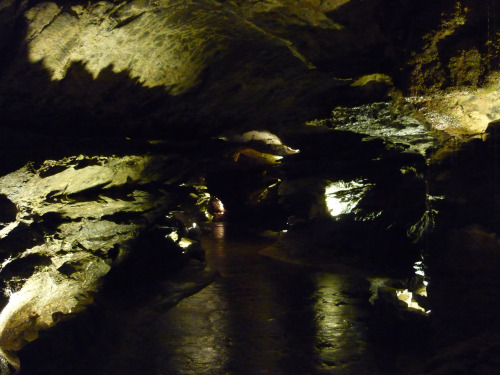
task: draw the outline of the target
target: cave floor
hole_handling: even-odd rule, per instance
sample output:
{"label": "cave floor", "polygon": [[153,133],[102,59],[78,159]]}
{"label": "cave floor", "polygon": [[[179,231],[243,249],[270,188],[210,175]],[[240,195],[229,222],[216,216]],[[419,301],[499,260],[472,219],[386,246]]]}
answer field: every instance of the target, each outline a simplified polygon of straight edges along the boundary
{"label": "cave floor", "polygon": [[156,348],[150,373],[160,374],[365,374],[386,374],[397,373],[398,360],[391,355],[395,352],[367,343],[367,322],[369,318],[369,284],[364,278],[321,272],[303,266],[282,263],[260,256],[257,252],[271,241],[243,233],[223,223],[214,223],[208,228],[211,233],[203,239],[203,246],[206,250],[208,266],[218,271],[219,277],[212,284],[196,294],[181,301],[178,305],[159,317],[149,328],[150,339],[163,344]]}
{"label": "cave floor", "polygon": [[[409,368],[419,360],[412,352],[405,352],[394,346],[376,344],[367,337],[370,314],[370,284],[365,277],[330,273],[302,265],[277,261],[259,254],[260,250],[272,244],[273,240],[221,222],[206,225],[202,243],[206,253],[207,267],[216,273],[215,280],[206,287],[182,300],[174,306],[158,302],[163,292],[159,289],[149,291],[157,295],[135,301],[133,290],[128,290],[119,298],[107,300],[80,322],[72,321],[70,329],[62,327],[63,336],[51,335],[57,339],[39,339],[20,357],[25,366],[20,374],[58,374],[182,375],[309,374],[396,375],[413,373]],[[201,285],[200,280],[187,280],[184,276],[182,289],[193,288],[191,284]]]}

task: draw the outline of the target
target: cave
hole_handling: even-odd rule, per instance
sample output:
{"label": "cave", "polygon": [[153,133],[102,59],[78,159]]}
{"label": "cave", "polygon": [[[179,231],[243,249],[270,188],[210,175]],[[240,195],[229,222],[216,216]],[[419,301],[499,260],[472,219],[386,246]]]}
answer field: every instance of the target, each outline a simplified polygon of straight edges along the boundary
{"label": "cave", "polygon": [[0,0],[0,375],[255,375],[259,374],[288,375],[483,375],[500,373],[500,237],[500,9],[495,0],[146,0]]}

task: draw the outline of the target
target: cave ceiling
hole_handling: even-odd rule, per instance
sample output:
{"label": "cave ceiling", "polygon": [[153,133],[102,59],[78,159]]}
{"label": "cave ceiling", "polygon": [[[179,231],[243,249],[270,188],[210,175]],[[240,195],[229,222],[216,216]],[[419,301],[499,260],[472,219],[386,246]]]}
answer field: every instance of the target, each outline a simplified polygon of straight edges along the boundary
{"label": "cave ceiling", "polygon": [[[451,1],[431,2],[373,0],[305,1],[221,1],[209,0],[189,1],[158,1],[91,2],[69,1],[1,1],[0,22],[3,28],[0,47],[4,52],[1,59],[0,106],[6,122],[39,132],[80,134],[98,126],[100,133],[141,136],[161,135],[170,136],[213,135],[230,129],[239,130],[258,127],[279,128],[314,118],[327,116],[332,106],[359,101],[361,88],[349,85],[363,75],[379,73],[390,76],[397,89],[407,93],[421,94],[455,85],[479,86],[498,63],[495,52],[499,48],[496,25],[491,20],[492,2]],[[388,98],[386,89],[361,99],[370,101]]]}

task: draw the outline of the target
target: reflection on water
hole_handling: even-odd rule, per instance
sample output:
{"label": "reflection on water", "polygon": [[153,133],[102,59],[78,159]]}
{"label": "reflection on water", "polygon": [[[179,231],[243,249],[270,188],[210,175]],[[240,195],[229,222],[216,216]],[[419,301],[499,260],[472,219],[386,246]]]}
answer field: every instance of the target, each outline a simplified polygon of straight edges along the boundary
{"label": "reflection on water", "polygon": [[207,262],[222,275],[218,280],[197,294],[184,300],[164,315],[156,326],[165,341],[169,359],[163,362],[163,374],[285,374],[378,374],[374,368],[367,370],[371,362],[366,353],[366,316],[369,284],[364,280],[320,272],[315,272],[300,266],[279,263],[259,256],[257,251],[269,243],[265,240],[240,233],[236,235],[223,223],[216,223],[210,228],[210,235],[204,238],[203,245],[207,252]]}
{"label": "reflection on water", "polygon": [[215,239],[224,239],[225,235],[225,231],[226,223],[222,222],[215,222],[210,225],[211,231],[211,236]]}
{"label": "reflection on water", "polygon": [[336,368],[341,367],[358,368],[364,365],[360,359],[367,356],[366,349],[366,326],[369,292],[369,284],[362,279],[327,273],[318,273],[316,277],[317,284],[315,309],[316,313],[316,344],[323,367],[331,367]]}
{"label": "reflection on water", "polygon": [[155,357],[158,362],[156,366],[158,374],[218,374],[217,369],[221,369],[228,356],[227,350],[228,346],[225,340],[227,336],[226,326],[219,316],[219,311],[225,311],[224,302],[217,293],[210,292],[196,295],[180,303],[176,308],[172,309],[162,316],[155,322],[153,331],[158,337],[157,341],[162,343],[163,349],[160,356]]}
{"label": "reflection on water", "polygon": [[[57,341],[47,349],[35,346],[31,355],[32,362],[22,360],[25,375],[63,374],[82,375],[96,374],[117,375],[257,375],[261,374],[284,375],[321,375],[325,374],[348,375],[389,375],[394,372],[380,369],[372,354],[373,350],[365,339],[370,284],[364,279],[320,272],[302,266],[282,263],[260,256],[257,252],[273,241],[254,236],[222,223],[216,223],[208,228],[208,234],[203,237],[202,244],[206,251],[207,264],[220,274],[212,284],[170,308],[158,303],[153,295],[139,304],[110,301],[83,325],[77,324],[61,338],[67,341]],[[124,284],[121,294],[127,300],[134,296],[129,284]],[[49,371],[41,371],[39,363],[48,363]],[[394,352],[381,348],[386,357],[392,357]],[[169,293],[176,292],[175,286]],[[46,360],[49,354],[53,360]]]}

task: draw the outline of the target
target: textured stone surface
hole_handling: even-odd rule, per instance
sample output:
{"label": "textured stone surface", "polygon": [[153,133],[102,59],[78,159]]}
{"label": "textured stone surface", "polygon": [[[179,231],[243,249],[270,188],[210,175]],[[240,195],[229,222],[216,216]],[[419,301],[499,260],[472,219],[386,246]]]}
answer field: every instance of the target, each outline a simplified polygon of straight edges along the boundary
{"label": "textured stone surface", "polygon": [[[194,8],[193,1],[177,2],[136,3],[116,4],[109,2],[91,3],[87,6],[75,5],[66,10],[53,3],[42,3],[28,10],[25,14],[28,25],[27,36],[30,62],[41,62],[51,73],[51,78],[58,80],[63,78],[72,62],[82,62],[95,79],[103,69],[111,67],[114,72],[127,71],[131,78],[137,78],[145,87],[164,86],[174,95],[184,92],[196,84],[201,73],[213,59],[215,55],[227,49],[224,33],[229,28],[228,15],[212,2],[200,2],[195,12],[189,10]],[[244,34],[245,26],[236,27]],[[54,54],[55,49],[62,52]]]}
{"label": "textured stone surface", "polygon": [[408,101],[414,103],[417,108],[419,107],[424,118],[432,127],[446,132],[451,135],[456,136],[484,133],[489,123],[500,118],[500,95],[498,89],[500,84],[500,80],[497,76],[492,76],[489,83],[483,88],[471,91],[466,90],[454,91],[447,94],[434,97],[426,97],[408,98]]}
{"label": "textured stone surface", "polygon": [[416,110],[410,106],[399,106],[386,102],[380,102],[362,106],[350,107],[335,107],[329,119],[312,121],[307,124],[313,126],[326,126],[339,131],[348,131],[361,134],[366,136],[365,140],[374,139],[382,139],[387,144],[389,148],[394,147],[406,152],[413,153],[419,153],[425,157],[431,153],[434,148],[438,146],[439,140],[437,133],[432,131],[427,124],[416,116]]}
{"label": "textured stone surface", "polygon": [[[49,125],[63,128],[61,113],[54,111],[54,106],[71,118],[74,126],[80,126],[81,117],[100,124],[107,128],[119,119],[126,125],[137,128],[139,119],[143,120],[142,129],[151,131],[158,128],[174,127],[180,122],[186,127],[191,119],[198,125],[202,122],[226,121],[255,122],[260,116],[277,121],[279,112],[284,110],[296,116],[300,109],[286,99],[290,92],[315,92],[319,96],[339,84],[332,75],[310,71],[311,65],[290,40],[267,31],[252,21],[253,14],[260,14],[263,10],[247,8],[242,4],[221,3],[216,1],[162,1],[152,3],[130,2],[118,4],[108,2],[68,5],[45,2],[26,8],[18,23],[25,26],[24,42],[8,71],[11,78],[3,85],[12,88],[11,97],[3,96],[3,108],[10,112],[27,110],[30,102],[31,110],[41,115],[40,122],[52,121]],[[306,24],[317,18],[328,20],[323,11],[306,4],[312,14],[302,13],[300,6],[294,11],[284,13],[285,20]],[[254,111],[254,105],[268,106],[267,113]],[[234,103],[228,106],[221,106],[221,98]],[[127,107],[128,117],[119,112]],[[287,9],[278,3],[278,9]],[[267,14],[275,11],[265,8]],[[16,101],[23,96],[23,103]],[[316,105],[312,101],[304,105]],[[13,120],[19,120],[19,112]],[[30,82],[24,80],[29,76]]]}
{"label": "textured stone surface", "polygon": [[[204,0],[200,1],[116,2],[49,2],[25,3],[3,1],[0,11],[2,62],[0,106],[9,122],[33,129],[78,134],[89,127],[113,133],[142,135],[164,133],[187,136],[192,130],[204,135],[227,129],[248,129],[262,123],[272,131],[289,123],[313,118],[325,113],[334,105],[348,100],[369,101],[373,97],[387,94],[384,84],[359,85],[358,77],[383,73],[400,90],[420,93],[453,85],[478,86],[497,65],[494,52],[498,44],[495,24],[489,21],[497,10],[491,0],[480,4],[470,1],[421,5],[409,0],[400,0],[396,6],[387,0],[357,1],[227,1]],[[459,38],[466,31],[476,32],[476,37]],[[482,27],[485,23],[490,26],[487,36]]]}
{"label": "textured stone surface", "polygon": [[[195,245],[183,250],[176,244],[181,238],[182,232],[172,240],[165,238],[166,228],[157,243],[152,236],[153,225],[161,220],[175,206],[170,195],[158,188],[151,190],[148,185],[161,183],[172,177],[169,159],[163,156],[86,157],[81,155],[60,160],[47,160],[37,168],[31,164],[0,178],[0,188],[6,206],[15,205],[17,211],[5,216],[10,221],[0,232],[0,246],[3,262],[0,269],[3,293],[2,303],[5,307],[0,314],[0,347],[14,366],[20,366],[12,354],[38,337],[38,331],[47,329],[85,309],[91,303],[103,279],[115,265],[127,260],[133,244],[154,259],[158,265],[167,269],[172,265],[181,266],[178,258]],[[141,232],[150,231],[148,242],[139,241]],[[136,262],[136,269],[140,271],[140,262]],[[184,225],[179,221],[179,231]],[[130,269],[131,274],[137,271]]]}

